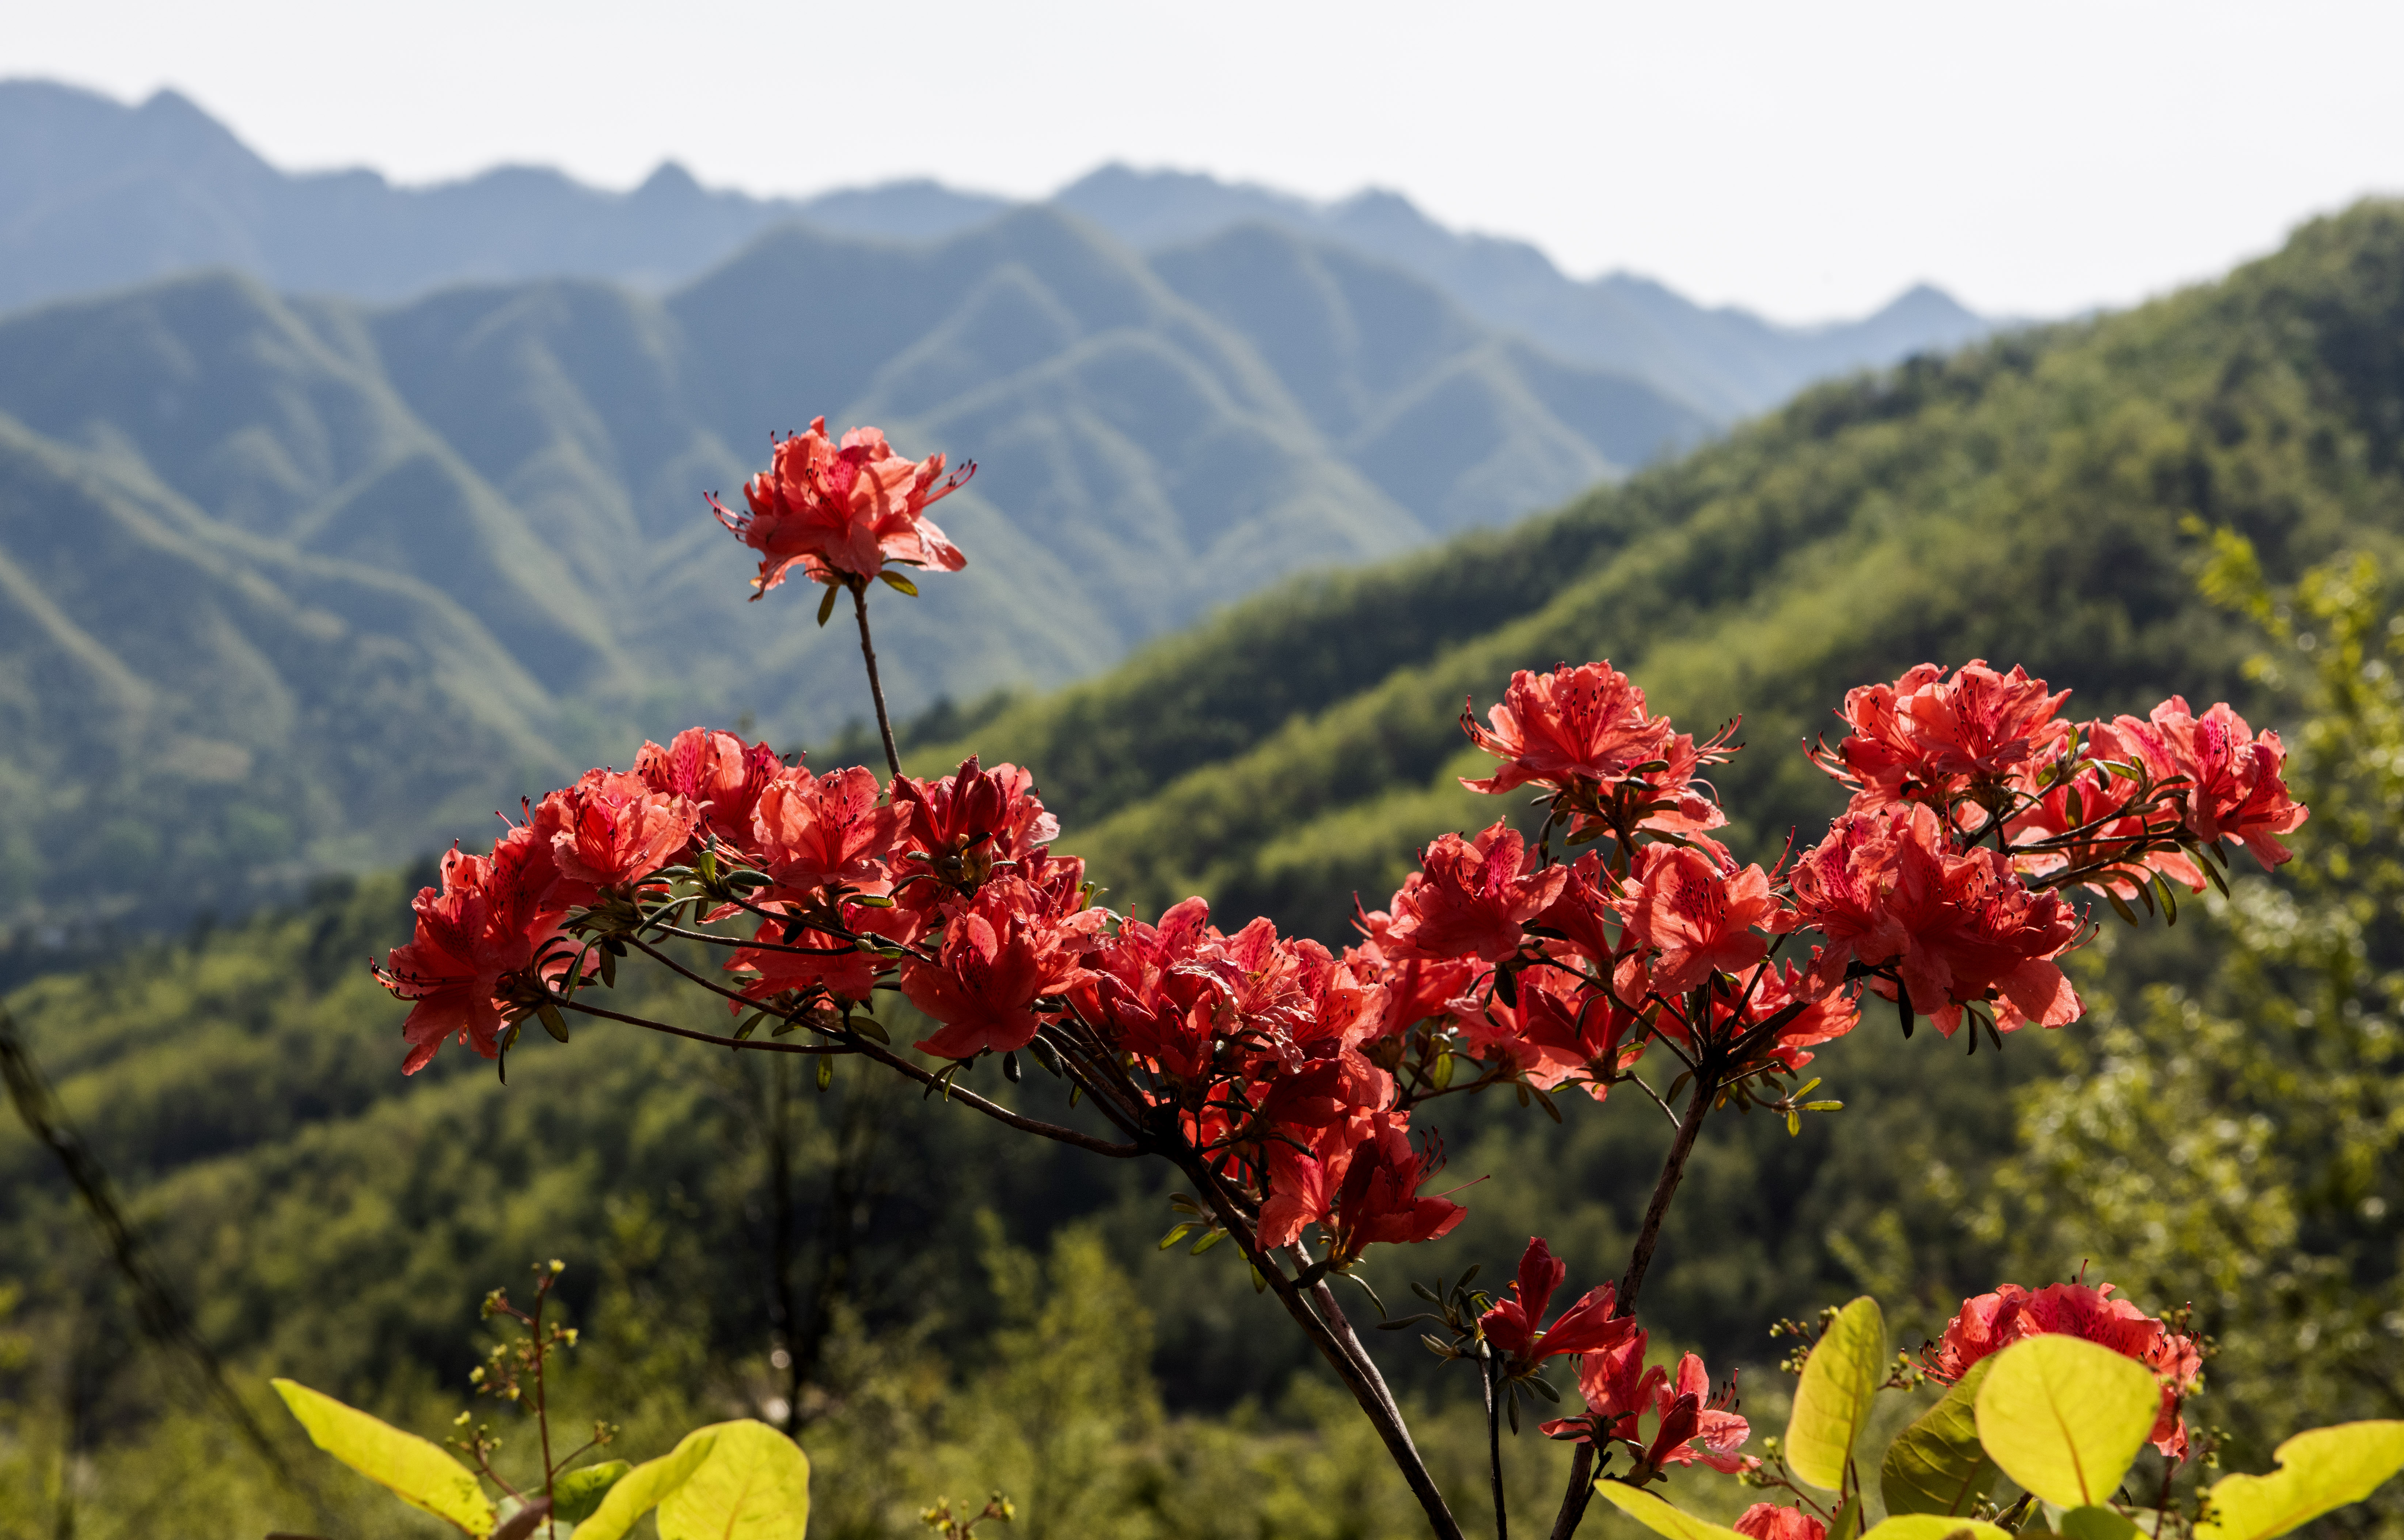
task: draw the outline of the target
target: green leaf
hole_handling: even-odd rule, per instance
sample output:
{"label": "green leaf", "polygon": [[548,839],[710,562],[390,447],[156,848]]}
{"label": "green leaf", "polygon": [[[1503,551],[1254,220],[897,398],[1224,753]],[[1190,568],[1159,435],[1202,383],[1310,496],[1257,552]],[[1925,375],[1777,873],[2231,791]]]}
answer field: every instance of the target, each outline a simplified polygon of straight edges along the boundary
{"label": "green leaf", "polygon": [[1826,1540],[1855,1540],[1860,1535],[1864,1518],[1862,1493],[1856,1491],[1840,1506],[1826,1534]]}
{"label": "green leaf", "polygon": [[580,1523],[592,1516],[608,1493],[633,1468],[628,1461],[615,1460],[574,1470],[559,1477],[553,1483],[553,1517],[566,1522]]}
{"label": "green leaf", "polygon": [[716,1448],[690,1478],[661,1501],[658,1517],[659,1540],[802,1540],[808,1516],[808,1461],[799,1447],[783,1434],[754,1419],[715,1424]]}
{"label": "green leaf", "polygon": [[888,569],[879,572],[881,581],[897,591],[913,597],[918,596],[918,591],[914,581],[903,574]]}
{"label": "green leaf", "polygon": [[317,1448],[387,1488],[411,1505],[443,1519],[473,1537],[488,1535],[495,1525],[495,1511],[474,1475],[437,1445],[289,1379],[278,1379],[270,1381]]}
{"label": "green leaf", "polygon": [[1999,1470],[1978,1442],[1974,1411],[1975,1397],[1992,1358],[1980,1360],[1933,1407],[1895,1438],[1886,1453],[1880,1470],[1880,1493],[1890,1515],[1914,1514],[1960,1515],[1971,1509],[1991,1488]]}
{"label": "green leaf", "polygon": [[2108,1506],[2090,1505],[2064,1510],[2060,1519],[2058,1532],[2063,1540],[2131,1540],[2141,1533],[2130,1519]]}
{"label": "green leaf", "polygon": [[2230,1475],[2215,1483],[2207,1495],[2215,1512],[2212,1520],[2196,1525],[2196,1540],[2271,1540],[2327,1511],[2361,1500],[2404,1466],[2404,1421],[2382,1421],[2347,1423],[2297,1434],[2273,1451],[2279,1469],[2264,1476]]}
{"label": "green leaf", "polygon": [[1605,1479],[1597,1483],[1595,1491],[1628,1516],[1670,1540],[1742,1540],[1736,1530],[1686,1514],[1654,1493],[1615,1480]]}
{"label": "green leaf", "polygon": [[1806,1482],[1826,1491],[1841,1489],[1854,1445],[1866,1421],[1888,1359],[1887,1335],[1880,1308],[1866,1295],[1848,1304],[1825,1331],[1807,1361],[1796,1392],[1784,1448],[1790,1468]]}
{"label": "green leaf", "polygon": [[[1992,1523],[1963,1518],[1931,1514],[1910,1514],[1891,1518],[1869,1529],[1861,1540],[2014,1540],[2009,1533]],[[2020,1540],[2029,1540],[2024,1533]]]}
{"label": "green leaf", "polygon": [[644,1514],[679,1489],[712,1454],[718,1442],[716,1428],[705,1428],[687,1435],[670,1453],[634,1467],[613,1484],[591,1517],[577,1524],[576,1534],[582,1540],[620,1540]]}
{"label": "green leaf", "polygon": [[1997,1353],[1974,1402],[1979,1441],[2006,1475],[2040,1498],[2066,1509],[2100,1503],[2111,1497],[2150,1434],[2159,1407],[2159,1389],[2145,1366],[2104,1347],[2065,1335],[2049,1334],[2025,1338]]}
{"label": "green leaf", "polygon": [[827,624],[832,611],[840,587],[829,583],[817,613],[817,624],[822,628]]}

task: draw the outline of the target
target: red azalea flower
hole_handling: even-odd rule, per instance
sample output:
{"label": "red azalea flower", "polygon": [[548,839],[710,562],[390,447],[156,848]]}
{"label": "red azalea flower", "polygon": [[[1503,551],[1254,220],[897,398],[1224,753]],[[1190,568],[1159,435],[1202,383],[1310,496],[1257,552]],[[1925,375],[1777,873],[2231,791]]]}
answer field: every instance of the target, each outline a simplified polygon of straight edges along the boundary
{"label": "red azalea flower", "polygon": [[2291,853],[2276,836],[2292,833],[2309,818],[2308,809],[2294,802],[2283,777],[2285,749],[2275,731],[2255,735],[2247,723],[2225,703],[2215,704],[2200,719],[2192,715],[2184,697],[2174,696],[2156,707],[2144,721],[2123,715],[2113,724],[2157,780],[2178,775],[2190,782],[2184,794],[2187,830],[2199,841],[2215,844],[2225,839],[2238,839],[2268,871],[2290,859]]}
{"label": "red azalea flower", "polygon": [[1509,1374],[1517,1379],[1533,1373],[1546,1360],[1562,1355],[1589,1352],[1615,1345],[1639,1329],[1631,1318],[1615,1317],[1616,1290],[1609,1282],[1595,1287],[1568,1309],[1549,1328],[1540,1329],[1538,1324],[1554,1291],[1566,1279],[1567,1266],[1555,1258],[1544,1238],[1531,1238],[1519,1264],[1511,1294],[1480,1316],[1480,1326],[1488,1339],[1509,1358]]}
{"label": "red azalea flower", "polygon": [[2162,1399],[2151,1440],[2161,1453],[2176,1461],[2186,1456],[2188,1434],[2179,1416],[2180,1404],[2201,1382],[2201,1352],[2194,1340],[2150,1318],[2129,1300],[2111,1298],[2114,1284],[2054,1283],[2033,1293],[2011,1283],[1967,1300],[1923,1359],[1931,1378],[1952,1384],[1978,1362],[2026,1336],[2065,1334],[2103,1345],[2147,1365],[2161,1383]]}
{"label": "red azalea flower", "polygon": [[1392,920],[1379,943],[1390,951],[1436,958],[1473,957],[1493,963],[1515,955],[1524,938],[1524,926],[1558,900],[1570,876],[1566,867],[1538,868],[1536,857],[1517,833],[1500,820],[1470,840],[1447,833],[1421,851],[1422,869],[1409,877],[1391,901]]}
{"label": "red azalea flower", "polygon": [[1825,1540],[1826,1525],[1817,1518],[1800,1508],[1768,1503],[1755,1503],[1737,1519],[1732,1527],[1751,1540]]}
{"label": "red azalea flower", "polygon": [[656,791],[639,775],[596,769],[586,773],[574,786],[548,794],[535,809],[534,827],[538,836],[548,840],[562,875],[597,889],[619,889],[647,878],[688,849],[701,822],[698,809],[684,796]]}
{"label": "red azalea flower", "polygon": [[802,894],[835,882],[873,895],[888,892],[892,883],[886,863],[900,824],[900,814],[891,807],[879,805],[880,789],[876,777],[865,767],[852,766],[820,777],[798,766],[779,771],[758,793],[750,846],[762,865],[783,889]]}
{"label": "red azalea flower", "polygon": [[403,1071],[412,1075],[430,1062],[443,1040],[454,1034],[484,1057],[496,1057],[504,1027],[526,1014],[547,991],[544,981],[567,968],[570,954],[563,947],[538,968],[535,959],[559,933],[567,907],[551,846],[527,826],[518,826],[496,844],[489,859],[449,850],[441,861],[440,889],[422,889],[412,904],[417,920],[412,942],[393,950],[375,976],[395,996],[416,1002],[402,1028],[410,1046]]}
{"label": "red azalea flower", "polygon": [[1852,731],[1833,751],[1823,748],[1811,756],[1826,773],[1855,791],[1852,810],[1861,812],[1905,800],[1944,804],[1979,782],[1996,782],[2020,768],[2070,730],[2054,716],[2068,692],[2048,694],[2044,680],[2032,679],[2017,665],[2006,676],[1974,659],[1947,679],[1939,665],[1917,665],[1893,685],[1876,685],[1851,690],[1839,713]]}
{"label": "red azalea flower", "polygon": [[747,747],[732,734],[694,728],[678,733],[666,748],[647,741],[636,755],[634,770],[653,791],[685,796],[701,811],[705,825],[714,835],[748,851],[752,838],[751,816],[762,788],[784,767],[780,759],[765,741]]}
{"label": "red azalea flower", "polygon": [[737,514],[710,498],[720,521],[762,555],[753,598],[778,585],[797,563],[813,581],[874,578],[889,562],[950,570],[964,567],[965,558],[923,511],[954,490],[973,473],[973,463],[938,486],[945,462],[941,453],[916,463],[894,453],[877,428],[859,427],[833,442],[820,416],[806,432],[777,442],[770,469],[752,478],[745,489],[748,513]]}
{"label": "red azalea flower", "polygon": [[[1638,850],[1630,878],[1614,903],[1627,925],[1622,945],[1631,953],[1622,966],[1628,975],[1620,992],[1633,1003],[1649,991],[1669,998],[1697,987],[1714,973],[1741,973],[1766,958],[1768,942],[1761,931],[1781,931],[1791,925],[1784,909],[1771,894],[1768,877],[1757,864],[1738,868],[1697,849],[1656,844]],[[1657,953],[1647,964],[1641,958],[1645,949]]]}
{"label": "red azalea flower", "polygon": [[1048,897],[1016,877],[1000,877],[949,914],[936,963],[912,959],[902,966],[900,982],[910,1001],[943,1026],[915,1047],[940,1057],[965,1060],[985,1050],[1007,1051],[1026,1046],[1041,1025],[1032,1006],[1037,998],[1058,992],[1083,975],[1077,962],[1079,947],[1063,945],[1064,940],[1083,941],[1065,931],[1048,912]]}
{"label": "red azalea flower", "polygon": [[[915,873],[929,873],[951,889],[974,889],[999,863],[1023,861],[1058,836],[1059,823],[1036,795],[1031,773],[1005,763],[985,771],[972,755],[953,775],[929,782],[897,776],[892,783],[890,802],[902,819],[895,848],[896,874],[906,894],[930,886],[908,881]],[[941,889],[912,895],[912,903],[937,903]]]}
{"label": "red azalea flower", "polygon": [[1522,669],[1515,674],[1502,701],[1489,709],[1490,731],[1476,724],[1470,707],[1461,715],[1463,729],[1477,746],[1505,762],[1492,777],[1461,782],[1472,791],[1496,794],[1530,783],[1563,791],[1580,781],[1600,784],[1624,779],[1637,765],[1665,758],[1673,732],[1668,717],[1648,717],[1643,692],[1604,661],[1572,668],[1564,665],[1544,675]]}

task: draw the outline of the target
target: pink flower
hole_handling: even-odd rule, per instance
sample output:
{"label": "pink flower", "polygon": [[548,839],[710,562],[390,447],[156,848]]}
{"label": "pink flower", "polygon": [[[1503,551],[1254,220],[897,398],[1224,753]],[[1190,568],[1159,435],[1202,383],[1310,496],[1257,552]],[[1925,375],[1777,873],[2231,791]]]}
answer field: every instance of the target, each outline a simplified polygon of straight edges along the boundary
{"label": "pink flower", "polygon": [[916,463],[895,454],[876,427],[853,428],[837,444],[828,437],[823,416],[805,432],[776,443],[770,470],[752,477],[744,489],[749,512],[739,515],[710,499],[720,522],[762,555],[753,598],[778,585],[797,563],[814,581],[873,579],[890,563],[958,571],[966,559],[923,511],[966,482],[975,469],[972,463],[938,486],[945,462],[941,453]]}
{"label": "pink flower", "polygon": [[[891,785],[891,804],[902,819],[893,857],[897,881],[911,903],[938,903],[945,890],[973,890],[998,866],[1023,862],[1058,836],[1059,821],[1042,806],[1029,772],[1006,763],[985,771],[972,755],[953,775],[929,782],[897,776]],[[936,879],[932,884],[912,880],[922,875]]]}

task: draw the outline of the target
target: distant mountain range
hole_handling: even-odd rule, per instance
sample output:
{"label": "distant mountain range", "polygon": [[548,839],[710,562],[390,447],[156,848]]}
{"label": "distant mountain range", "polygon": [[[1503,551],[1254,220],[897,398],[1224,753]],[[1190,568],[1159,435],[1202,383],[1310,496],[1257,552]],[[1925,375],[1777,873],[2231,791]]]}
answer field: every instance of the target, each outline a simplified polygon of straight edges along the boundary
{"label": "distant mountain range", "polygon": [[746,604],[749,559],[703,506],[766,461],[771,431],[802,427],[811,412],[883,425],[907,451],[977,457],[982,472],[940,515],[971,562],[915,603],[880,590],[875,604],[886,678],[898,709],[1064,682],[1104,667],[1142,640],[1296,571],[1357,565],[1551,503],[1711,430],[1703,415],[1631,378],[1564,362],[1474,319],[1418,278],[1340,246],[1253,223],[1141,258],[1085,220],[1045,206],[1013,210],[943,241],[903,246],[787,225],[666,296],[571,278],[454,287],[398,305],[285,295],[221,268],[0,318],[0,917],[127,902],[129,873],[147,873],[145,904],[244,906],[252,891],[310,869],[390,860],[486,830],[490,810],[681,725],[749,717],[782,747],[827,736],[867,710],[848,628],[815,629],[807,593]]}
{"label": "distant mountain range", "polygon": [[[252,273],[277,289],[391,301],[450,284],[587,275],[660,291],[694,279],[767,229],[799,220],[827,232],[908,242],[939,241],[1001,216],[1011,203],[920,181],[835,192],[805,201],[758,199],[704,189],[680,167],[665,163],[632,193],[604,193],[549,170],[513,167],[426,189],[396,188],[370,171],[289,175],[269,164],[187,99],[164,91],[135,108],[55,82],[0,81],[0,310],[219,264]],[[1867,319],[1822,327],[1782,327],[1737,309],[1703,309],[1652,280],[1625,274],[1573,281],[1529,244],[1450,231],[1393,193],[1370,191],[1331,206],[1204,176],[1105,167],[1065,189],[1053,202],[1144,253],[1212,236],[1244,223],[1266,223],[1330,241],[1418,274],[1475,317],[1530,340],[1563,360],[1635,375],[1722,425],[1772,407],[1811,379],[1960,345],[1992,326],[1933,287],[1916,287]]]}

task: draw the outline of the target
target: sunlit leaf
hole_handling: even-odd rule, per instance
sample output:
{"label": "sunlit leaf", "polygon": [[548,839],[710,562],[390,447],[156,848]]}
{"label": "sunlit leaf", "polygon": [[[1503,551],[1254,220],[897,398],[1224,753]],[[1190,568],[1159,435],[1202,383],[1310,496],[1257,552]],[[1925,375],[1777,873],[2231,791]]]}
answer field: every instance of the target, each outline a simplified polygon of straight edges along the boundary
{"label": "sunlit leaf", "polygon": [[2273,1452],[2279,1468],[2265,1476],[2231,1475],[2215,1483],[2207,1495],[2214,1511],[2211,1520],[2196,1525],[2196,1540],[2271,1540],[2327,1511],[2364,1499],[2404,1466],[2404,1421],[2355,1421],[2292,1435]]}
{"label": "sunlit leaf", "polygon": [[471,1536],[487,1536],[495,1526],[495,1511],[474,1475],[440,1447],[289,1379],[278,1379],[270,1381],[317,1448],[394,1491],[403,1502],[445,1520]]}
{"label": "sunlit leaf", "polygon": [[631,1463],[619,1459],[585,1467],[561,1475],[553,1484],[553,1512],[557,1519],[579,1524],[593,1516],[610,1489],[632,1471]]}
{"label": "sunlit leaf", "polygon": [[634,1467],[611,1485],[594,1514],[577,1525],[576,1540],[619,1540],[644,1515],[680,1487],[709,1456],[717,1445],[717,1429],[706,1428],[688,1435],[670,1453]]}
{"label": "sunlit leaf", "polygon": [[1968,1512],[1992,1487],[1999,1469],[1978,1442],[1974,1408],[1976,1393],[1993,1359],[1980,1360],[1934,1406],[1894,1440],[1883,1460],[1880,1472],[1880,1492],[1890,1515],[1918,1514],[1958,1515]]}
{"label": "sunlit leaf", "polygon": [[2136,1525],[2129,1518],[2107,1506],[2090,1505],[2064,1510],[2060,1519],[2057,1532],[2066,1540],[2133,1540],[2140,1533]]}
{"label": "sunlit leaf", "polygon": [[1670,1540],[1742,1540],[1738,1531],[1685,1513],[1652,1492],[1608,1478],[1596,1484],[1595,1491],[1636,1520]]}
{"label": "sunlit leaf", "polygon": [[1933,1514],[1911,1514],[1889,1518],[1867,1531],[1860,1540],[2013,1540],[2009,1533],[1993,1524],[1970,1519]]}
{"label": "sunlit leaf", "polygon": [[716,1445],[708,1459],[659,1505],[658,1528],[661,1540],[802,1540],[809,1510],[807,1457],[791,1439],[756,1419],[715,1424]]}
{"label": "sunlit leaf", "polygon": [[2159,1389],[2146,1367],[2105,1347],[2065,1335],[2050,1334],[2027,1337],[1997,1353],[1974,1402],[1980,1442],[2004,1473],[2038,1497],[2063,1508],[2102,1503],[2113,1494],[2149,1435],[2159,1411]]}
{"label": "sunlit leaf", "polygon": [[1885,1366],[1888,1354],[1886,1331],[1880,1308],[1866,1295],[1851,1302],[1838,1313],[1810,1354],[1796,1392],[1785,1443],[1788,1465],[1802,1480],[1824,1490],[1838,1491]]}

